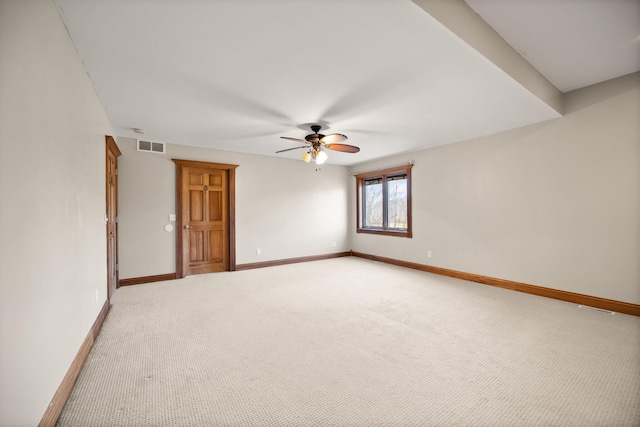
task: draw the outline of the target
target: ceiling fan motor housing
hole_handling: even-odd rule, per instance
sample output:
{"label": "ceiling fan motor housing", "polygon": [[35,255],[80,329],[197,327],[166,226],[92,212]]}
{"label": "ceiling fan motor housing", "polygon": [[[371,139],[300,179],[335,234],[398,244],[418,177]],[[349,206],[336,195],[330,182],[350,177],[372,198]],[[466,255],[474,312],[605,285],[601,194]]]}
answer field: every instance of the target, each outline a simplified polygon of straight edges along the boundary
{"label": "ceiling fan motor housing", "polygon": [[315,134],[310,134],[305,137],[305,140],[311,143],[315,143],[321,141],[319,140],[325,136],[326,135],[321,134],[313,133]]}
{"label": "ceiling fan motor housing", "polygon": [[313,143],[319,142],[319,140],[323,138],[326,135],[320,134],[318,133],[321,128],[321,126],[317,125],[311,125],[311,130],[315,133],[307,135],[305,138],[306,141]]}

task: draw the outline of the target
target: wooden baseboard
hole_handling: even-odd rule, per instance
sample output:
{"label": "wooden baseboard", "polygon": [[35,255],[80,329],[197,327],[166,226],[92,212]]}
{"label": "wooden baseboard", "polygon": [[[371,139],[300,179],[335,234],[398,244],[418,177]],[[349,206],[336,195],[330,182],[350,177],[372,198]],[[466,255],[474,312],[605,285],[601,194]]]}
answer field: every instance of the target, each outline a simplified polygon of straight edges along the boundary
{"label": "wooden baseboard", "polygon": [[453,270],[383,257],[356,252],[352,252],[353,256],[391,264],[427,272],[484,284],[536,295],[588,306],[636,316],[640,316],[640,305],[559,290],[528,284]]}
{"label": "wooden baseboard", "polygon": [[351,251],[346,251],[348,252],[343,252],[330,254],[283,259],[254,263],[240,264],[235,267],[237,271],[245,270],[275,266],[296,263],[308,262],[313,261],[329,259],[341,257],[351,256]]}
{"label": "wooden baseboard", "polygon": [[53,397],[42,418],[38,426],[41,427],[54,427],[65,404],[72,390],[74,384],[99,333],[110,308],[110,301],[106,300],[94,323],[79,350],[70,367]]}
{"label": "wooden baseboard", "polygon": [[171,280],[175,280],[177,277],[176,273],[166,274],[149,276],[139,277],[133,278],[123,279],[119,281],[119,286],[127,286],[154,282]]}

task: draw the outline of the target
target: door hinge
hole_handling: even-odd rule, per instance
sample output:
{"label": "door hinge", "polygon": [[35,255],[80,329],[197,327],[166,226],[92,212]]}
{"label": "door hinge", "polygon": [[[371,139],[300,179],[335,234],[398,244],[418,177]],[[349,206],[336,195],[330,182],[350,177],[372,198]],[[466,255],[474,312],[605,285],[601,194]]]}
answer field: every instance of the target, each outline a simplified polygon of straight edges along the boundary
{"label": "door hinge", "polygon": [[119,264],[116,264],[115,268],[116,266],[116,271],[119,271]]}
{"label": "door hinge", "polygon": [[119,222],[119,218],[117,215],[115,218],[115,223],[118,224]]}
{"label": "door hinge", "polygon": [[116,177],[118,174],[118,169],[116,168],[114,174],[115,172]]}

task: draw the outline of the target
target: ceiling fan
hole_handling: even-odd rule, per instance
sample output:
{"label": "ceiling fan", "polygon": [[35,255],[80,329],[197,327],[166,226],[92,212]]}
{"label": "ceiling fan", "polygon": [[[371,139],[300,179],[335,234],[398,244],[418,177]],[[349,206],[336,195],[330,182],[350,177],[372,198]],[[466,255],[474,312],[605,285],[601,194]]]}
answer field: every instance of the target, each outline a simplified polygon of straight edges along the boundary
{"label": "ceiling fan", "polygon": [[279,153],[304,148],[308,149],[301,159],[308,163],[313,158],[317,164],[321,164],[325,162],[328,156],[322,149],[325,148],[332,150],[350,153],[356,153],[360,151],[359,147],[340,143],[348,139],[345,135],[337,133],[326,135],[318,133],[321,128],[320,124],[310,126],[313,133],[306,136],[304,140],[296,138],[284,137],[280,138],[304,143],[304,146],[296,147],[278,151],[275,153]]}

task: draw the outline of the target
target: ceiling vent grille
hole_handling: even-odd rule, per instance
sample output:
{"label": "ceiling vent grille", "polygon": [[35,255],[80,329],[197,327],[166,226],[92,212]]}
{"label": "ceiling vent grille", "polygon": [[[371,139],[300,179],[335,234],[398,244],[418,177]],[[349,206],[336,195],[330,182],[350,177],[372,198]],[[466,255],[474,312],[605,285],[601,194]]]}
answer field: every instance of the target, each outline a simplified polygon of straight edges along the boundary
{"label": "ceiling vent grille", "polygon": [[165,152],[165,143],[153,142],[149,141],[137,140],[137,150],[140,151],[151,152],[155,153],[164,154]]}

